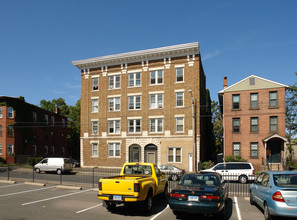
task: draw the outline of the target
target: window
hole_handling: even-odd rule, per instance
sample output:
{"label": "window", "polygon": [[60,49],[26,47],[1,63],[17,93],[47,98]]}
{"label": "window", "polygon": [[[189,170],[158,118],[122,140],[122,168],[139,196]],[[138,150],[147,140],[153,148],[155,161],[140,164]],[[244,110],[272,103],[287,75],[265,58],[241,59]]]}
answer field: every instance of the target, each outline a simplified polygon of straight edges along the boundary
{"label": "window", "polygon": [[235,109],[240,109],[240,95],[233,95],[232,99],[233,97],[233,101],[232,104],[233,102],[232,108]]}
{"label": "window", "polygon": [[108,156],[111,157],[120,157],[120,143],[109,143],[108,146]]}
{"label": "window", "polygon": [[119,134],[120,132],[120,120],[109,120],[108,123],[108,128],[109,134]]}
{"label": "window", "polygon": [[65,124],[65,119],[62,119],[62,127],[65,128],[66,122]]}
{"label": "window", "polygon": [[271,132],[275,132],[278,131],[278,117],[276,116],[271,116],[270,119],[270,130]]}
{"label": "window", "polygon": [[183,107],[184,105],[184,92],[176,92],[176,107]]}
{"label": "window", "polygon": [[62,154],[65,155],[66,155],[65,147],[62,147]]}
{"label": "window", "polygon": [[184,80],[184,68],[176,68],[176,82],[183,82]]}
{"label": "window", "polygon": [[168,148],[168,162],[176,163],[180,163],[182,162],[181,160],[182,148],[178,147],[180,148],[175,148],[175,147],[173,148]]}
{"label": "window", "polygon": [[2,129],[3,131],[2,125],[0,125],[0,138],[2,135]]}
{"label": "window", "polygon": [[98,99],[96,98],[94,99],[92,99],[92,112],[98,112]]}
{"label": "window", "polygon": [[14,118],[14,114],[13,109],[12,107],[8,107],[8,118]]}
{"label": "window", "polygon": [[3,109],[4,108],[0,107],[0,118],[3,118]]}
{"label": "window", "polygon": [[44,151],[47,156],[48,153],[48,146],[45,146]]}
{"label": "window", "polygon": [[258,132],[258,128],[259,126],[258,121],[258,117],[252,117],[250,120],[250,124],[251,122],[250,127],[251,125],[250,130],[252,132]]}
{"label": "window", "polygon": [[1,142],[0,145],[0,155],[2,155],[3,147]]}
{"label": "window", "polygon": [[53,146],[51,146],[51,154],[54,155],[55,155],[55,147]]}
{"label": "window", "polygon": [[258,93],[251,93],[250,96],[250,108],[253,109],[257,109],[258,107]]}
{"label": "window", "polygon": [[277,92],[275,91],[271,92],[269,92],[269,107],[277,107],[278,105],[277,96]]}
{"label": "window", "polygon": [[240,132],[240,118],[233,118],[233,132],[236,133]]}
{"label": "window", "polygon": [[98,121],[92,121],[92,134],[98,134]]}
{"label": "window", "polygon": [[163,94],[161,93],[157,94],[151,94],[150,97],[150,109],[163,108]]}
{"label": "window", "polygon": [[249,80],[249,85],[255,85],[255,78],[253,77],[252,76]]}
{"label": "window", "polygon": [[111,75],[113,76],[109,76],[109,89],[113,89],[120,88],[120,75]]}
{"label": "window", "polygon": [[112,98],[108,98],[109,111],[120,111],[120,97],[114,97]]}
{"label": "window", "polygon": [[48,115],[45,115],[45,120],[47,126],[49,124]]}
{"label": "window", "polygon": [[163,84],[163,70],[157,70],[153,71],[150,71],[150,84],[152,85]]}
{"label": "window", "polygon": [[33,151],[32,153],[35,157],[37,154],[37,146],[35,145],[33,145],[33,150],[32,148]]}
{"label": "window", "polygon": [[13,135],[13,127],[14,126],[10,125],[6,128],[8,128],[7,132],[7,136],[12,137]]}
{"label": "window", "polygon": [[150,132],[154,133],[158,133],[163,132],[163,118],[153,118],[155,119],[150,119]]}
{"label": "window", "polygon": [[54,116],[51,116],[51,123],[53,127],[55,124],[55,120]]}
{"label": "window", "polygon": [[129,109],[132,110],[141,109],[141,97],[140,95],[136,95],[134,96],[130,96],[128,97],[128,101]]}
{"label": "window", "polygon": [[184,118],[182,117],[177,117],[176,120],[176,132],[184,132]]}
{"label": "window", "polygon": [[251,143],[250,146],[251,147],[250,152],[250,157],[253,158],[257,158],[258,156],[258,143]]}
{"label": "window", "polygon": [[99,88],[99,77],[93,77],[92,80],[92,89],[93,91],[97,91]]}
{"label": "window", "polygon": [[7,154],[9,155],[13,155],[14,151],[13,146],[13,144],[8,144],[7,147]]}
{"label": "window", "polygon": [[233,156],[240,156],[240,143],[233,143]]}
{"label": "window", "polygon": [[141,119],[130,119],[129,121],[128,119],[129,127],[128,129],[129,133],[140,133],[141,131]]}
{"label": "window", "polygon": [[129,87],[141,86],[141,73],[139,72],[135,73],[129,73],[129,80],[128,78],[129,82]]}
{"label": "window", "polygon": [[98,157],[98,143],[92,143],[92,157]]}

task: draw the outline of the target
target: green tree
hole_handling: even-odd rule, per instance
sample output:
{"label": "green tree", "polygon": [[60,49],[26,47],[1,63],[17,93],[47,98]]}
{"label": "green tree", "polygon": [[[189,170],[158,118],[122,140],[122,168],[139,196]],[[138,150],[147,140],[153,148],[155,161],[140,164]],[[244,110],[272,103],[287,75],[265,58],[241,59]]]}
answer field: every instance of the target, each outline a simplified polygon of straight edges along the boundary
{"label": "green tree", "polygon": [[218,102],[216,101],[212,101],[211,104],[212,118],[213,128],[215,140],[215,144],[216,152],[218,153],[222,153],[223,151],[223,116],[221,111],[220,110],[220,106]]}
{"label": "green tree", "polygon": [[44,99],[40,101],[40,107],[50,111],[55,112],[56,108],[59,108],[60,110],[60,114],[67,116],[70,113],[69,106],[68,106],[63,98],[57,98],[59,99],[54,99],[51,101],[47,101]]}

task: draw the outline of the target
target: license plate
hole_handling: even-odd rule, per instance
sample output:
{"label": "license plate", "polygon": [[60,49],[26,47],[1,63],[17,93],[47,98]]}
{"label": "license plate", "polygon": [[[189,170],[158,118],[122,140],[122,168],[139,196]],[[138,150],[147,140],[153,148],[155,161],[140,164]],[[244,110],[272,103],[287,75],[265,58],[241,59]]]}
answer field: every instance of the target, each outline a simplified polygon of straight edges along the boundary
{"label": "license plate", "polygon": [[122,196],[114,195],[113,198],[113,200],[117,200],[118,201],[122,200]]}
{"label": "license plate", "polygon": [[198,202],[199,201],[199,197],[197,196],[188,196],[188,201],[197,201]]}

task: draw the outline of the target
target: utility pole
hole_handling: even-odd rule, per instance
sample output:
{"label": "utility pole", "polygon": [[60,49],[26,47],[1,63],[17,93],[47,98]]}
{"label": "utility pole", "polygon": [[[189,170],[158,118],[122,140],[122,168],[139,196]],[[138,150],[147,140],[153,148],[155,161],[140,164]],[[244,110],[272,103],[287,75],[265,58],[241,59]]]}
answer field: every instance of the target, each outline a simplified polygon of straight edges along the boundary
{"label": "utility pole", "polygon": [[192,92],[192,90],[188,90],[188,91],[191,95],[192,102],[191,100],[192,106],[192,119],[193,137],[193,168],[194,172],[197,172],[197,127],[197,123],[196,106],[196,100],[193,95]]}

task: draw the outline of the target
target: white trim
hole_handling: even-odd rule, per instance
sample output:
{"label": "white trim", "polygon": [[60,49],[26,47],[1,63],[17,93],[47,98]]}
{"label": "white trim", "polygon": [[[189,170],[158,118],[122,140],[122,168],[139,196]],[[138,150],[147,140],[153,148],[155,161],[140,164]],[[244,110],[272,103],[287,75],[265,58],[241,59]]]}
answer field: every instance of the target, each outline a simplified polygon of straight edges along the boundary
{"label": "white trim", "polygon": [[149,68],[149,71],[164,70],[164,66],[162,67],[157,67]]}
{"label": "white trim", "polygon": [[107,144],[112,143],[118,143],[122,144],[122,141],[120,140],[113,140],[115,141],[111,140],[109,140],[108,139]]}
{"label": "white trim", "polygon": [[117,95],[109,95],[106,97],[111,98],[120,98],[122,96],[119,94]]}
{"label": "white trim", "polygon": [[181,64],[179,65],[175,65],[175,68],[184,68],[185,66],[185,64]]}
{"label": "white trim", "polygon": [[141,74],[142,70],[143,69],[137,69],[135,70],[130,70],[126,71],[129,73],[127,74],[132,73],[139,73],[140,72]]}
{"label": "white trim", "polygon": [[134,119],[138,120],[136,119],[142,119],[142,116],[137,116],[135,117],[127,117],[128,120],[136,120]]}
{"label": "white trim", "polygon": [[185,92],[185,89],[177,89],[176,88],[175,93],[180,92]]}
{"label": "white trim", "polygon": [[109,121],[121,120],[121,118],[107,118],[108,122]]}
{"label": "white trim", "polygon": [[109,73],[106,75],[110,76],[117,75],[121,75],[121,72],[116,72],[114,73]]}
{"label": "white trim", "polygon": [[91,121],[99,121],[99,119],[91,119]]}
{"label": "white trim", "polygon": [[175,118],[180,117],[185,117],[185,115],[175,115]]}
{"label": "white trim", "polygon": [[143,94],[141,93],[128,93],[127,96],[141,96]]}
{"label": "white trim", "polygon": [[91,97],[91,99],[98,99],[99,101],[99,96],[95,96],[97,97]]}
{"label": "white trim", "polygon": [[92,78],[99,78],[99,75],[93,75]]}
{"label": "white trim", "polygon": [[164,94],[164,91],[152,91],[150,92],[148,93],[150,94]]}
{"label": "white trim", "polygon": [[150,116],[147,118],[152,119],[157,118],[155,119],[160,118],[164,118],[164,116],[162,115],[158,115],[160,116]]}

